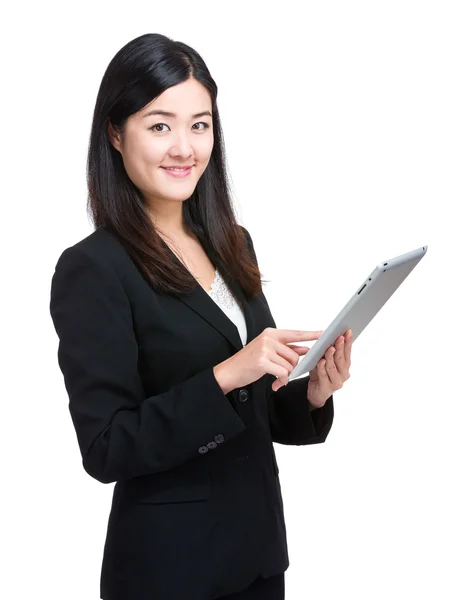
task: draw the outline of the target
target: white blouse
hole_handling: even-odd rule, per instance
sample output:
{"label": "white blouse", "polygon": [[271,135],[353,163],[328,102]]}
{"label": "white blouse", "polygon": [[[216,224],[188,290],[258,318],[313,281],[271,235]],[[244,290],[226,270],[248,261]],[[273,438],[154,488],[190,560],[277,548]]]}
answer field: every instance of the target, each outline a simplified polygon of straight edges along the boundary
{"label": "white blouse", "polygon": [[217,268],[213,282],[210,288],[207,292],[209,295],[223,311],[230,320],[234,322],[237,327],[243,345],[245,345],[247,340],[247,331],[245,319],[241,308]]}

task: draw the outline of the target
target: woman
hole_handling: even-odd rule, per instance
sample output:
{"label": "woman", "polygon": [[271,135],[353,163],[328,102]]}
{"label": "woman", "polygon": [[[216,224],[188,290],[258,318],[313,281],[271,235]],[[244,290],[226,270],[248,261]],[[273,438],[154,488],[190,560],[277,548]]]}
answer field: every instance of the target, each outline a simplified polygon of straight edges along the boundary
{"label": "woman", "polygon": [[104,74],[96,102],[88,156],[89,207],[96,231],[67,249],[59,257],[52,280],[50,310],[59,339],[58,357],[70,401],[69,406],[86,472],[102,483],[115,483],[102,564],[100,597],[105,600],[284,599],[284,572],[289,566],[283,507],[273,442],[298,445],[324,443],[333,422],[333,391],[340,388],[349,375],[351,340],[342,338],[326,354],[312,374],[288,383],[288,375],[308,348],[290,343],[317,339],[321,332],[278,330],[261,287],[261,277],[251,237],[235,220],[229,194],[215,83],[201,57],[190,47],[158,34],[146,34],[130,42],[115,55]]}

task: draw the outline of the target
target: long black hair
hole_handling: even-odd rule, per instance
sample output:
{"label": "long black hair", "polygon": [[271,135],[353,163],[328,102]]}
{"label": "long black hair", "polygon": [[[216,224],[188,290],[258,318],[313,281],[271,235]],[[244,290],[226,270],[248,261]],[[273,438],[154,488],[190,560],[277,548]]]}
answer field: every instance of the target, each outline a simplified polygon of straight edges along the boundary
{"label": "long black hair", "polygon": [[108,124],[117,132],[123,132],[128,118],[152,101],[170,87],[194,77],[211,94],[214,142],[210,159],[191,196],[182,203],[183,226],[197,238],[220,271],[235,280],[249,298],[262,291],[261,273],[250,249],[250,242],[245,229],[238,224],[233,211],[227,174],[223,137],[217,105],[217,86],[201,56],[188,45],[156,33],[148,33],[135,38],[120,49],[110,62],[101,81],[94,110],[87,161],[88,210],[95,228],[104,227],[118,238],[145,278],[161,292],[180,294],[192,291],[197,283],[195,279],[167,246],[150,217],[142,194],[127,175],[121,155],[113,146],[108,135]]}

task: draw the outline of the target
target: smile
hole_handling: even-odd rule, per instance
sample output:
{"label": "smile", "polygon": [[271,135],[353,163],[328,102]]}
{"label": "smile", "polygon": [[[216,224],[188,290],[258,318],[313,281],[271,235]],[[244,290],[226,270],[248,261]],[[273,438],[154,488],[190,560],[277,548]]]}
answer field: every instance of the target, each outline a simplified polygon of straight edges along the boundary
{"label": "smile", "polygon": [[192,172],[192,167],[190,167],[186,169],[173,168],[169,168],[161,167],[166,173],[173,177],[180,178],[185,177],[190,174],[191,170]]}

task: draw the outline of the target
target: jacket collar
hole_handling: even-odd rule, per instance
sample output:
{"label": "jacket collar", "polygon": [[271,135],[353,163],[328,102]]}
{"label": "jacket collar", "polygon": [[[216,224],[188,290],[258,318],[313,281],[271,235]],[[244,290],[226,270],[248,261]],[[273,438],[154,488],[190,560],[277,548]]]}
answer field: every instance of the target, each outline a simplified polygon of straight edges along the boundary
{"label": "jacket collar", "polygon": [[[234,322],[229,319],[223,311],[209,295],[198,282],[190,293],[184,294],[174,294],[178,299],[204,319],[228,340],[237,351],[241,350],[243,346],[239,332]],[[254,315],[250,303],[246,298],[240,286],[226,273],[221,272],[223,278],[235,297],[242,309],[246,323],[247,333],[246,345],[256,336],[256,325]],[[124,246],[116,234],[104,226],[99,226],[99,229],[105,232],[112,239],[117,241],[120,248],[124,250]],[[206,252],[210,259],[212,264],[216,265],[215,256],[208,246]],[[174,258],[186,269],[185,265],[178,258],[168,244],[166,244],[168,250],[172,253]],[[129,256],[126,250],[124,255]]]}
{"label": "jacket collar", "polygon": [[[233,346],[238,351],[243,348],[242,341],[235,323],[230,319],[209,295],[197,281],[194,290],[187,294],[177,295],[178,299],[208,322],[212,326],[216,328]],[[252,310],[240,286],[234,280],[222,274],[223,278],[241,307],[245,318],[247,330],[247,336],[246,345],[255,337],[254,332],[254,328],[255,324]]]}
{"label": "jacket collar", "polygon": [[[212,326],[216,328],[232,345],[238,351],[244,347],[236,325],[224,312],[209,295],[197,281],[194,290],[187,294],[177,295],[178,299],[208,322]],[[246,324],[247,334],[246,345],[255,337],[255,324],[253,312],[247,299],[238,283],[226,273],[221,272],[222,277],[242,309]],[[212,264],[216,266],[216,259],[212,250],[208,246],[204,248]],[[186,268],[169,246],[169,250],[185,269]]]}

